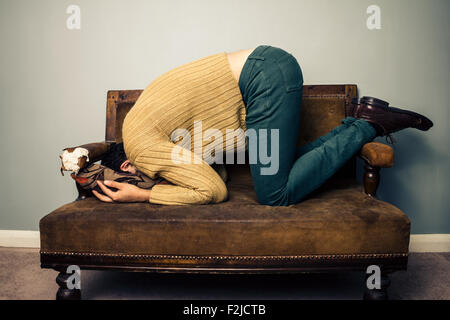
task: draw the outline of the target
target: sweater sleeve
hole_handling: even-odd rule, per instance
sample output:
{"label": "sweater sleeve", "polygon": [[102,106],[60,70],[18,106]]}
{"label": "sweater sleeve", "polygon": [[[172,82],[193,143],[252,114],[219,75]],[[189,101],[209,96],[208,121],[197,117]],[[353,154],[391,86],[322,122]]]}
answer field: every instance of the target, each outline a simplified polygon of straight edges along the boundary
{"label": "sweater sleeve", "polygon": [[159,184],[154,186],[151,191],[149,201],[150,203],[170,205],[205,204],[223,202],[228,198],[228,192],[225,183],[215,170],[207,163],[196,154],[175,144],[170,141],[162,140],[152,146],[141,151],[134,161],[134,165],[142,172],[153,179],[157,176],[162,177],[175,185],[169,185]]}

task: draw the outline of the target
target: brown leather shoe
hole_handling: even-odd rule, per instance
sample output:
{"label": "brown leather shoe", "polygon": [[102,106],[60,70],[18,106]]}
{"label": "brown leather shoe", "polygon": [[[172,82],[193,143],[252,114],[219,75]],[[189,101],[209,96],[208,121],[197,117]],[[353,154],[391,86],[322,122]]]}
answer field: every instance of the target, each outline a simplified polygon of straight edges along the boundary
{"label": "brown leather shoe", "polygon": [[425,116],[414,112],[393,107],[389,107],[389,103],[379,99],[371,97],[362,97],[359,102],[355,99],[352,100],[352,105],[347,110],[347,115],[359,119],[363,119],[372,124],[377,130],[377,135],[384,136],[399,131],[406,128],[415,128],[423,131],[427,131],[433,126],[433,122]]}

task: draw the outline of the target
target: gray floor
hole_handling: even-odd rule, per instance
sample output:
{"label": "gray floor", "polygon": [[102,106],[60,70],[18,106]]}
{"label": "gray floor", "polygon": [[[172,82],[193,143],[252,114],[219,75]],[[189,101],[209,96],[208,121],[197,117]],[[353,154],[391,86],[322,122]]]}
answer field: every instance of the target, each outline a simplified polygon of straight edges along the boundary
{"label": "gray floor", "polygon": [[[364,277],[363,273],[327,274],[274,275],[196,275],[132,273],[82,270],[81,282],[83,299],[361,299],[363,291]],[[57,288],[55,281],[56,271],[44,269],[40,269],[38,249],[0,248],[0,299],[54,299]],[[450,299],[450,253],[411,253],[409,260],[408,271],[391,274],[392,283],[388,292],[391,299]]]}

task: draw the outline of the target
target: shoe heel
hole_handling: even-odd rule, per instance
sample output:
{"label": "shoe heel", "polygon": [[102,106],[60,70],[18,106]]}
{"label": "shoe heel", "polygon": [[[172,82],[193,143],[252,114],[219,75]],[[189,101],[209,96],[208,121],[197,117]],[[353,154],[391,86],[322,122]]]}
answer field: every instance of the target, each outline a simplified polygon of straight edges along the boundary
{"label": "shoe heel", "polygon": [[362,104],[366,104],[386,108],[389,106],[389,102],[376,98],[368,96],[365,96],[360,99],[360,103]]}

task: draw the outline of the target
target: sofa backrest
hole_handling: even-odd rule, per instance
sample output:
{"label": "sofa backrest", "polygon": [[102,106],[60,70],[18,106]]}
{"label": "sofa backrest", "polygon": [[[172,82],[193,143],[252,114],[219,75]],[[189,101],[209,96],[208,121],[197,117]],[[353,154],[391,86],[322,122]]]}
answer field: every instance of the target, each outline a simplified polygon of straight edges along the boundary
{"label": "sofa backrest", "polygon": [[[357,97],[357,85],[305,85],[303,88],[303,94],[299,136],[297,146],[305,144],[314,140],[330,131],[337,126],[341,124],[341,120],[345,118],[345,106],[351,103],[352,98]],[[107,95],[106,134],[105,140],[108,142],[115,142],[117,143],[122,141],[122,123],[127,113],[132,107],[142,92],[142,90],[110,90]],[[355,177],[355,159],[351,159],[345,167],[340,170],[338,176]],[[240,174],[244,172],[248,173],[249,169],[248,165],[227,165],[233,175]]]}

